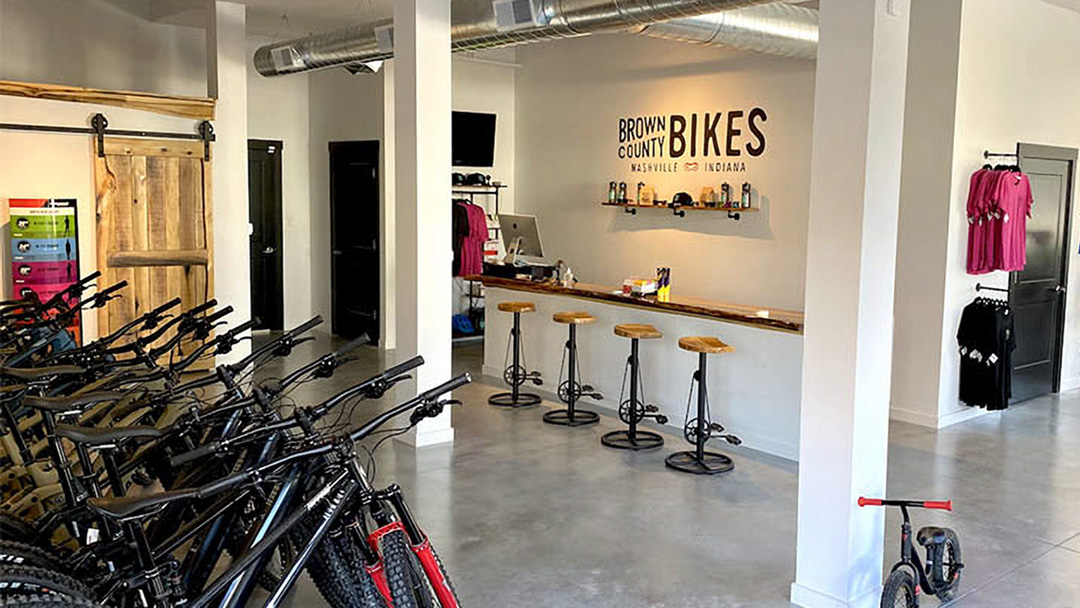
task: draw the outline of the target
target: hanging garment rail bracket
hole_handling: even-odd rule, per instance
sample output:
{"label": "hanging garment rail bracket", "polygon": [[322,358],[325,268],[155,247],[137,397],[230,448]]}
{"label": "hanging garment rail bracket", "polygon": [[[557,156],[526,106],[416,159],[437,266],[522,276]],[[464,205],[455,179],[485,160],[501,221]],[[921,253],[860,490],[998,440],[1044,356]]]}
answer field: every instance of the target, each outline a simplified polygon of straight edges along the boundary
{"label": "hanging garment rail bracket", "polygon": [[981,283],[977,283],[975,287],[976,292],[985,291],[994,291],[1008,293],[1011,291],[1006,288],[1000,288],[982,285]]}
{"label": "hanging garment rail bracket", "polygon": [[204,160],[210,160],[210,143],[217,141],[212,124],[208,121],[199,122],[196,133],[182,133],[147,131],[131,130],[108,130],[108,121],[104,114],[98,113],[91,118],[90,127],[67,127],[59,126],[13,123],[0,123],[0,130],[70,134],[85,134],[95,136],[97,144],[98,156],[104,158],[104,136],[191,140],[204,141]]}

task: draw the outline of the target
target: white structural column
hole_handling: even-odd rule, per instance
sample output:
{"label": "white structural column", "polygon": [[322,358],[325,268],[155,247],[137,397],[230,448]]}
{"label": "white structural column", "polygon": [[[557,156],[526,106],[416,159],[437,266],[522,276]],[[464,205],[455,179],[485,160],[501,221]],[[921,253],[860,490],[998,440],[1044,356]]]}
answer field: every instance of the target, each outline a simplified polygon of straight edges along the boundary
{"label": "white structural column", "polygon": [[796,580],[792,587],[791,601],[806,608],[878,606],[882,571],[884,512],[877,508],[860,509],[855,502],[860,495],[881,495],[885,490],[893,323],[893,304],[908,35],[908,0],[822,0],[816,87],[807,263],[806,305],[801,416]]}
{"label": "white structural column", "polygon": [[[230,317],[237,324],[250,318],[250,274],[249,251],[247,89],[245,4],[209,0],[207,4],[207,30],[208,96],[217,99],[214,124],[216,138],[212,160],[214,239],[214,282],[215,296],[222,306],[231,305],[235,311]],[[224,362],[241,358],[250,351],[250,342],[242,342],[229,354],[218,359]]]}
{"label": "white structural column", "polygon": [[[450,199],[451,147],[450,131],[451,111],[450,4],[449,0],[394,0],[394,54],[393,81],[395,126],[394,149],[396,158],[394,194],[396,201],[396,269],[397,359],[404,359],[420,353],[427,363],[416,371],[417,389],[424,390],[451,379],[451,318],[452,220]],[[449,410],[438,418],[422,422],[416,431],[414,439],[416,447],[452,441],[453,435]]]}

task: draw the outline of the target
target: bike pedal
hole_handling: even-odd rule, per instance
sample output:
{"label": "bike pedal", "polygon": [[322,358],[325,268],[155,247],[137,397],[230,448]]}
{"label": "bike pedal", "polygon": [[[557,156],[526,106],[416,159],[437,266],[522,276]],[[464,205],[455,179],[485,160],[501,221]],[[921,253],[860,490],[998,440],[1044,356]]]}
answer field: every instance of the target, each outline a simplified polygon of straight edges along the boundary
{"label": "bike pedal", "polygon": [[659,411],[658,407],[654,405],[646,405],[643,410],[647,413],[654,413]]}
{"label": "bike pedal", "polygon": [[724,432],[725,428],[719,423],[711,423],[709,426],[709,430],[718,433]]}
{"label": "bike pedal", "polygon": [[656,422],[660,424],[667,424],[668,420],[668,417],[664,415],[656,415],[655,418]]}
{"label": "bike pedal", "polygon": [[531,378],[530,381],[536,386],[541,386],[543,385],[543,381],[539,378]]}
{"label": "bike pedal", "polygon": [[582,385],[581,388],[582,393],[592,393],[594,392],[594,388],[590,385]]}
{"label": "bike pedal", "polygon": [[742,444],[742,440],[734,435],[726,435],[721,437],[730,444],[737,446]]}

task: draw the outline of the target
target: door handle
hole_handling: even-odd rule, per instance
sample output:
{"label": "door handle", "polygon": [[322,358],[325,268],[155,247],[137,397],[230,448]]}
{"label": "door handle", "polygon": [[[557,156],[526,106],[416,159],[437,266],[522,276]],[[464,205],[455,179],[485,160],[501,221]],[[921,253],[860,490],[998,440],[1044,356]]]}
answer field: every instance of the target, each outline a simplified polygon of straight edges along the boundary
{"label": "door handle", "polygon": [[339,256],[343,254],[343,251],[339,250],[332,250],[332,255],[337,256]]}
{"label": "door handle", "polygon": [[267,246],[262,252],[264,254],[271,254],[275,252],[276,250],[275,248],[271,246]]}
{"label": "door handle", "polygon": [[1066,292],[1066,288],[1062,285],[1058,284],[1060,285],[1055,286],[1054,290],[1053,291],[1057,293],[1062,293],[1062,294]]}

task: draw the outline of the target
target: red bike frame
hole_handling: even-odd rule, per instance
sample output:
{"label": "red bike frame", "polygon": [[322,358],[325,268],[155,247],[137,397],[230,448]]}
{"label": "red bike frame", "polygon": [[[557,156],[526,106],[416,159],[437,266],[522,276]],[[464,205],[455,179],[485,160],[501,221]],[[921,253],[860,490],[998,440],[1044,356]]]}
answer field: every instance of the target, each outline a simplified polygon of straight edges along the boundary
{"label": "red bike frame", "polygon": [[[435,556],[429,539],[425,536],[424,540],[418,545],[410,544],[410,548],[418,559],[435,593],[441,608],[461,608]],[[381,539],[392,531],[401,531],[404,537],[409,538],[404,526],[401,522],[395,521],[372,532],[368,538],[368,543],[380,557],[379,563],[366,568],[388,605],[392,608],[392,601],[379,548]]]}

